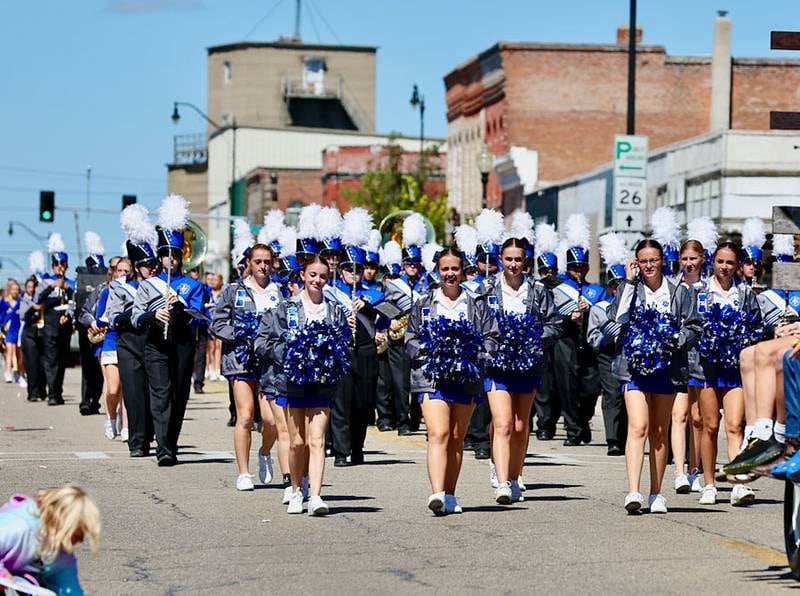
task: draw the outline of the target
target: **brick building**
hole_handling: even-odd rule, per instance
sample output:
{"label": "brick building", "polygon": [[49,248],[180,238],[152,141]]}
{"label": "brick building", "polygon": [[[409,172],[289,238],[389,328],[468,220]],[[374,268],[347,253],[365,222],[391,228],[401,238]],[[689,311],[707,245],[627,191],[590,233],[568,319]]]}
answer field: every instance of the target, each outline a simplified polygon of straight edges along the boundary
{"label": "brick building", "polygon": [[[466,61],[445,76],[448,128],[448,187],[451,205],[463,213],[477,212],[480,202],[480,179],[475,161],[484,142],[496,159],[489,183],[488,202],[508,212],[521,205],[522,197],[537,187],[588,171],[610,160],[614,135],[626,131],[628,29],[618,30],[616,44],[565,44],[500,42]],[[797,90],[800,85],[800,60],[731,58],[731,20],[727,16],[716,19],[712,56],[692,57],[668,55],[663,45],[641,45],[641,31],[637,31],[636,133],[649,136],[651,150],[699,135],[726,129],[769,130],[769,111],[798,108]]]}

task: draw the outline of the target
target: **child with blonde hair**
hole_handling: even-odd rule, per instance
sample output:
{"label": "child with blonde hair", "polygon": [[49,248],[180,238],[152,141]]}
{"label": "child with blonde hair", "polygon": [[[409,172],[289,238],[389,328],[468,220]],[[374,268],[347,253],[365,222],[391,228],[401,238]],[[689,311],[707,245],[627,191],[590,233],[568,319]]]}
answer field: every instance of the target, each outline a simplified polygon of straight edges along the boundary
{"label": "child with blonde hair", "polygon": [[[40,490],[34,498],[23,495],[16,495],[0,508],[0,586],[19,586],[29,582],[33,585],[39,584],[57,594],[68,594],[78,596],[84,594],[78,579],[77,564],[74,554],[74,545],[87,540],[92,551],[96,553],[101,527],[99,511],[94,503],[81,488],[69,484],[59,488]],[[34,589],[28,593],[38,593]]]}

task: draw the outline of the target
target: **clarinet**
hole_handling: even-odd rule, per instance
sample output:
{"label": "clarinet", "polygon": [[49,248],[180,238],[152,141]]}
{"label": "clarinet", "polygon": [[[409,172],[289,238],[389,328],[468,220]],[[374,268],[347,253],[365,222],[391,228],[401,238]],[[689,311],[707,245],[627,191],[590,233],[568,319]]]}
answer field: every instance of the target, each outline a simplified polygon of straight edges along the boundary
{"label": "clarinet", "polygon": [[[581,317],[579,325],[579,336],[577,344],[577,349],[578,353],[583,353],[585,349],[586,339],[588,324],[588,314],[584,312],[581,312]],[[582,297],[584,282],[583,277],[579,276],[577,284],[578,288],[578,299],[577,301],[578,307],[580,310],[580,301]]]}

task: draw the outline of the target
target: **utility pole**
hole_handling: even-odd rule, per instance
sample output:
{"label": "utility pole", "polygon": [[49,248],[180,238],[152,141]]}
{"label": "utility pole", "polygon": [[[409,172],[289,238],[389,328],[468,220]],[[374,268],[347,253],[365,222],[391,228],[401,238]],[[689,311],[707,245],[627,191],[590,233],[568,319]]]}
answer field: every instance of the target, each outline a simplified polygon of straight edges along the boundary
{"label": "utility pole", "polygon": [[86,173],[86,204],[87,218],[88,218],[91,210],[90,201],[90,195],[91,173],[91,166],[87,166]]}
{"label": "utility pole", "polygon": [[300,41],[301,37],[300,36],[301,10],[301,0],[296,0],[295,26],[294,37],[296,41]]}
{"label": "utility pole", "polygon": [[627,118],[627,135],[635,135],[635,88],[636,66],[636,40],[637,36],[636,21],[636,0],[630,0],[629,36],[628,55],[628,73]]}

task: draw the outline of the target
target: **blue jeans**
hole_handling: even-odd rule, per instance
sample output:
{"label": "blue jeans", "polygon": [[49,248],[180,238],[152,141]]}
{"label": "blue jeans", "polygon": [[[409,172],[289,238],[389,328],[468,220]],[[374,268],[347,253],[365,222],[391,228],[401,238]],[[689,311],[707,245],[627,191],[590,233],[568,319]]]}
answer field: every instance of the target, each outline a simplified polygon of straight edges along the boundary
{"label": "blue jeans", "polygon": [[800,438],[800,359],[790,359],[788,356],[790,352],[788,350],[783,357],[784,373],[784,390],[786,413],[787,413],[785,435],[788,438]]}

